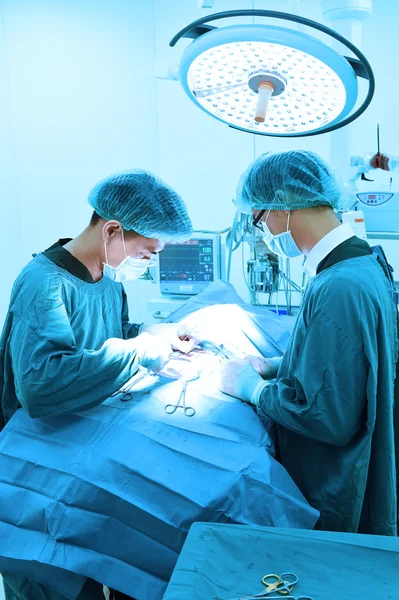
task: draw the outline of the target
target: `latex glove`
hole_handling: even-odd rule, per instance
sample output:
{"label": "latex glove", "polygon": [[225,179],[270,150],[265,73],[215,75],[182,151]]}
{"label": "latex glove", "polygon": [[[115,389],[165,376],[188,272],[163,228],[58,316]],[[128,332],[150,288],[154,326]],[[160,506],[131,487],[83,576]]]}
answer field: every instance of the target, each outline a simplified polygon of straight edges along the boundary
{"label": "latex glove", "polygon": [[188,353],[197,345],[200,340],[184,325],[177,323],[162,323],[160,324],[142,325],[140,329],[140,333],[145,332],[163,339],[169,343],[172,347],[174,349],[184,353]]}
{"label": "latex glove", "polygon": [[370,162],[370,166],[375,169],[379,168],[386,171],[389,171],[389,157],[385,156],[384,154],[378,153],[371,158]]}
{"label": "latex glove", "polygon": [[156,372],[161,370],[169,360],[172,353],[171,345],[165,340],[145,332],[134,338],[134,346],[137,352],[138,361],[140,365]]}
{"label": "latex glove", "polygon": [[247,358],[242,360],[226,360],[222,366],[219,383],[219,388],[225,393],[240,399],[244,401],[256,404],[263,389],[268,385],[256,371]]}
{"label": "latex glove", "polygon": [[282,360],[282,357],[264,358],[250,355],[246,357],[254,368],[259,374],[262,378],[267,380],[275,378],[277,374],[280,364]]}

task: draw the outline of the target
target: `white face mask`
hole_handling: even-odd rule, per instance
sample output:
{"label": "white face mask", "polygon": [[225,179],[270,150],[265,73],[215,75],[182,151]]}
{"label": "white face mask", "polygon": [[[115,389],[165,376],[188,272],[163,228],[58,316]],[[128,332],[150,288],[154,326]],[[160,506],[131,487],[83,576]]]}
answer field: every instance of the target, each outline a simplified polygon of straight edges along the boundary
{"label": "white face mask", "polygon": [[134,280],[142,276],[151,263],[151,259],[139,259],[133,258],[127,255],[125,246],[123,230],[122,231],[122,239],[125,255],[125,259],[116,267],[109,265],[108,260],[106,243],[104,242],[106,262],[103,269],[103,275],[115,282],[122,282]]}
{"label": "white face mask", "polygon": [[262,234],[263,240],[272,252],[281,257],[286,258],[293,258],[303,254],[296,244],[289,229],[290,213],[288,214],[287,231],[280,234],[274,235],[272,234],[266,224],[270,211],[269,212],[265,222],[262,223],[263,229]]}

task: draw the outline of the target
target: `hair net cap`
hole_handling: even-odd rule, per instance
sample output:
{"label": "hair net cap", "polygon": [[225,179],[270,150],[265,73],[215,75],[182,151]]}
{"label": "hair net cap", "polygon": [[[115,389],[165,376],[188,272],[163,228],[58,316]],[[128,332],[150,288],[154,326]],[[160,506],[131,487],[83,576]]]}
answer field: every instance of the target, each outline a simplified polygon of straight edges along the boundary
{"label": "hair net cap", "polygon": [[301,150],[291,150],[281,152],[263,154],[252,162],[241,177],[238,184],[235,203],[241,211],[248,214],[253,210],[296,210],[321,206],[338,207],[341,194],[337,181],[327,165],[322,159],[312,152]]}
{"label": "hair net cap", "polygon": [[88,202],[99,216],[106,220],[118,220],[126,231],[132,230],[145,237],[158,239],[162,241],[184,241],[192,237],[192,225],[184,202],[180,196],[160,179],[150,172],[142,170],[132,170],[112,175],[98,183],[91,191],[88,198]]}

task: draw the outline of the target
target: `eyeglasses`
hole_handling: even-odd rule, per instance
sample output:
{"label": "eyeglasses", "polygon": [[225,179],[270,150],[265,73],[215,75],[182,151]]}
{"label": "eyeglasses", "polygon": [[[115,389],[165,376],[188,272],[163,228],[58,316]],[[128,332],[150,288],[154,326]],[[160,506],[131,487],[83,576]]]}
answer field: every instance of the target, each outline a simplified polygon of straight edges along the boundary
{"label": "eyeglasses", "polygon": [[253,220],[253,227],[255,227],[261,231],[263,234],[264,232],[263,222],[260,221],[266,210],[261,210],[258,214]]}

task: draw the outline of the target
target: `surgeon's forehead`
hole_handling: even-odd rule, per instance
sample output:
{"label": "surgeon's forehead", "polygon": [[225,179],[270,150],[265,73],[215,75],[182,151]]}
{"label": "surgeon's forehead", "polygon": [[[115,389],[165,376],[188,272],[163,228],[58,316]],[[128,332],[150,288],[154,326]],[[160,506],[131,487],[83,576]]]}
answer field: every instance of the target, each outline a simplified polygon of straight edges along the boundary
{"label": "surgeon's forehead", "polygon": [[163,249],[165,244],[159,240],[154,238],[147,238],[143,237],[141,246],[152,253],[157,253],[161,251]]}
{"label": "surgeon's forehead", "polygon": [[149,252],[150,253],[157,253],[161,251],[164,247],[164,243],[159,240],[155,238],[148,238],[137,233],[134,237],[128,238],[125,241],[129,248],[135,248],[136,250]]}

